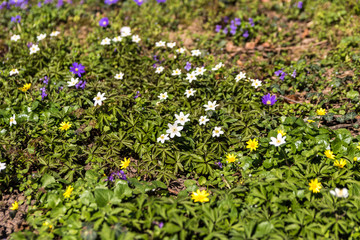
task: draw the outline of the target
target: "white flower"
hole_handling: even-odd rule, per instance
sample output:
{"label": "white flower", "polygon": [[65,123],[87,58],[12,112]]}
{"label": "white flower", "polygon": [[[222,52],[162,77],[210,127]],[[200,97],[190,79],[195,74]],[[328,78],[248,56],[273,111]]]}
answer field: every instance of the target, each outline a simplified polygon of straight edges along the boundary
{"label": "white flower", "polygon": [[121,37],[126,37],[131,35],[131,28],[127,26],[125,26],[120,29],[121,35]]}
{"label": "white flower", "polygon": [[14,35],[12,36],[11,37],[11,41],[15,41],[16,42],[20,39],[20,35]]}
{"label": "white flower", "polygon": [[251,81],[252,81],[251,87],[252,86],[256,87],[254,88],[256,89],[261,86],[262,86],[262,85],[261,81],[257,79],[255,80],[252,79]]}
{"label": "white flower", "polygon": [[207,102],[209,103],[204,105],[205,109],[205,111],[211,110],[215,110],[215,108],[219,105],[215,103],[217,102],[215,101],[213,102],[209,101]]}
{"label": "white flower", "polygon": [[205,73],[206,69],[203,67],[199,68],[198,66],[195,71],[195,75],[197,76],[198,75],[203,75]]}
{"label": "white flower", "polygon": [[160,66],[158,68],[157,66],[155,73],[159,73],[163,72],[164,68],[165,67]]}
{"label": "white flower", "polygon": [[175,114],[175,118],[177,119],[175,122],[175,124],[185,125],[186,121],[187,122],[191,120],[188,118],[190,114],[184,115],[183,111],[182,113],[181,111],[179,115]]}
{"label": "white flower", "polygon": [[102,101],[106,100],[106,97],[104,97],[105,93],[102,93],[98,92],[96,97],[94,97],[94,106],[98,105],[100,106],[102,105]]}
{"label": "white flower", "polygon": [[199,125],[205,125],[207,121],[208,123],[209,119],[206,117],[208,116],[201,116],[199,120]]}
{"label": "white flower", "polygon": [[19,71],[16,69],[12,69],[10,72],[10,76],[17,74],[19,74]]}
{"label": "white flower", "polygon": [[124,73],[121,72],[115,75],[115,79],[121,79],[119,80],[123,79]]}
{"label": "white flower", "polygon": [[30,48],[30,55],[39,51],[40,50],[38,46],[39,45],[33,44]]}
{"label": "white flower", "polygon": [[192,88],[188,90],[185,90],[184,96],[185,94],[187,98],[190,98],[188,97],[193,96],[196,91],[197,90],[193,90]]}
{"label": "white flower", "polygon": [[160,42],[156,42],[155,45],[157,47],[165,47],[166,42],[162,41],[158,41]]}
{"label": "white flower", "polygon": [[176,46],[176,42],[171,42],[173,43],[167,43],[167,47],[172,48]]}
{"label": "white flower", "polygon": [[164,100],[168,98],[167,92],[163,93],[161,93],[158,97],[160,100]]}
{"label": "white flower", "polygon": [[110,45],[111,41],[109,38],[106,38],[101,41],[101,45]]}
{"label": "white flower", "polygon": [[132,35],[132,41],[136,43],[139,43],[141,39],[138,35],[134,35],[133,37]]}
{"label": "white flower", "polygon": [[349,196],[348,189],[346,188],[341,189],[337,188],[336,187],[334,192],[334,190],[330,190],[330,194],[332,194],[334,196],[341,198],[347,198]]}
{"label": "white flower", "polygon": [[11,116],[9,121],[10,125],[10,126],[18,124],[17,123],[15,119],[15,114],[13,114],[12,118]]}
{"label": "white flower", "polygon": [[181,70],[179,69],[175,69],[177,70],[173,70],[172,76],[177,76],[181,74]]}
{"label": "white flower", "polygon": [[182,127],[177,125],[177,123],[172,124],[174,125],[168,124],[169,129],[165,131],[167,132],[165,133],[169,133],[170,134],[170,138],[173,138],[175,136],[181,137],[180,131],[184,128]]}
{"label": "white flower", "polygon": [[68,83],[68,87],[70,87],[74,86],[79,82],[79,78],[71,78],[71,80],[66,83]]}
{"label": "white flower", "polygon": [[201,54],[202,53],[198,50],[193,50],[191,52],[193,57],[194,56],[200,56]]}
{"label": "white flower", "polygon": [[218,137],[222,134],[224,133],[221,129],[221,127],[215,127],[212,133],[212,137]]}
{"label": "white flower", "polygon": [[190,84],[193,80],[197,80],[195,72],[191,72],[193,73],[187,73],[187,75],[186,79],[189,80]]}
{"label": "white flower", "polygon": [[5,169],[6,169],[6,163],[1,163],[0,161],[0,172]]}
{"label": "white flower", "polygon": [[43,34],[39,34],[41,35],[37,36],[37,41],[40,41],[46,38],[46,34],[45,33]]}
{"label": "white flower", "polygon": [[221,61],[219,64],[218,64],[213,68],[211,69],[214,71],[219,70],[223,65]]}
{"label": "white flower", "polygon": [[283,138],[281,133],[279,133],[276,138],[272,137],[271,136],[271,140],[270,145],[273,145],[277,147],[281,145],[286,143],[285,139],[286,137],[285,135]]}
{"label": "white flower", "polygon": [[158,139],[157,137],[157,142],[159,142],[163,143],[167,140],[169,140],[169,139],[168,135],[170,134],[162,134]]}
{"label": "white flower", "polygon": [[61,33],[58,31],[53,31],[50,35],[51,37],[55,37]]}
{"label": "white flower", "polygon": [[182,54],[185,52],[185,48],[180,48],[176,50],[177,53]]}
{"label": "white flower", "polygon": [[240,72],[235,78],[236,82],[237,82],[243,79],[246,79],[246,73],[242,72]]}
{"label": "white flower", "polygon": [[113,37],[112,41],[117,42],[118,42],[122,41],[122,37],[120,36],[118,36],[114,38]]}

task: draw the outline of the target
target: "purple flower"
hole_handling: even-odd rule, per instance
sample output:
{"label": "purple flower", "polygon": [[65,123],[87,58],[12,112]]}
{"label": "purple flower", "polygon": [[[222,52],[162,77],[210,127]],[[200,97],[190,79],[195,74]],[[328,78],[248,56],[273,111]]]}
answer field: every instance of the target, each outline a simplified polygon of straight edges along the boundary
{"label": "purple flower", "polygon": [[99,22],[99,25],[102,27],[107,27],[109,23],[109,21],[107,17],[102,18]]}
{"label": "purple flower", "polygon": [[40,8],[41,8],[42,4],[41,2],[38,2],[37,6]]}
{"label": "purple flower", "polygon": [[138,90],[136,94],[134,97],[134,99],[136,99],[141,96],[140,92]]}
{"label": "purple flower", "polygon": [[285,77],[287,74],[288,73],[283,72],[280,77],[281,80],[284,81]]}
{"label": "purple flower", "polygon": [[144,2],[144,0],[134,0],[135,3],[139,6],[141,6]]}
{"label": "purple flower", "polygon": [[115,177],[119,177],[118,178],[123,180],[127,180],[127,178],[123,170],[121,170],[117,172],[112,172],[108,178],[106,179],[105,180],[105,181],[109,181],[113,182],[115,179]]}
{"label": "purple flower", "polygon": [[41,80],[42,80],[44,84],[48,85],[49,79],[46,75],[44,78],[40,79]]}
{"label": "purple flower", "polygon": [[246,30],[243,34],[242,36],[245,38],[247,38],[249,35],[248,31]]}
{"label": "purple flower", "polygon": [[72,67],[70,67],[70,72],[74,73],[72,74],[77,74],[80,78],[81,76],[82,75],[80,74],[85,73],[85,67],[83,65],[79,64],[76,62],[75,61],[72,65]]}
{"label": "purple flower", "polygon": [[238,25],[236,26],[241,25],[241,21],[240,18],[235,18],[235,25]]}
{"label": "purple flower", "polygon": [[302,9],[303,5],[303,2],[301,0],[299,3],[298,1],[297,7],[298,9]]}
{"label": "purple flower", "polygon": [[252,28],[253,26],[254,28],[255,24],[252,18],[249,18],[249,22]]}
{"label": "purple flower", "polygon": [[7,3],[8,2],[4,1],[0,4],[0,10],[7,7]]}
{"label": "purple flower", "polygon": [[227,17],[226,15],[224,18],[224,23],[228,23],[229,19],[228,15]]}
{"label": "purple flower", "polygon": [[108,5],[116,4],[118,1],[119,0],[105,0],[104,3]]}
{"label": "purple flower", "polygon": [[86,81],[81,81],[83,80],[80,81],[75,85],[76,89],[81,88],[81,89],[85,89],[86,85]]}
{"label": "purple flower", "polygon": [[56,4],[57,8],[58,8],[62,7],[64,3],[63,4],[63,0],[58,0],[57,5]]}
{"label": "purple flower", "polygon": [[270,93],[267,94],[262,97],[262,103],[266,105],[274,105],[277,100],[276,97],[276,95],[270,95]]}
{"label": "purple flower", "polygon": [[296,68],[291,75],[293,78],[296,78],[297,73],[296,72]]}
{"label": "purple flower", "polygon": [[157,0],[158,3],[165,3],[167,1],[165,0]]}
{"label": "purple flower", "polygon": [[33,44],[34,43],[31,42],[27,43],[27,47],[30,48]]}
{"label": "purple flower", "polygon": [[47,95],[46,92],[46,88],[44,87],[42,88],[40,88],[41,94],[40,94],[42,98],[42,102]]}
{"label": "purple flower", "polygon": [[153,68],[157,68],[157,64],[155,64],[157,63],[153,64]]}
{"label": "purple flower", "polygon": [[164,224],[163,222],[159,222],[158,227],[161,228],[165,225]]}
{"label": "purple flower", "polygon": [[[126,174],[125,174],[123,170],[120,170],[118,173],[119,178],[123,180],[127,180]],[[121,178],[119,175],[120,172]]]}
{"label": "purple flower", "polygon": [[230,32],[230,34],[235,35],[236,33],[236,29],[231,29]]}
{"label": "purple flower", "polygon": [[154,55],[153,58],[153,60],[157,61],[158,63],[159,61],[158,56],[156,55]]}
{"label": "purple flower", "polygon": [[224,34],[227,34],[228,33],[228,29],[226,28],[224,28],[223,31]]}
{"label": "purple flower", "polygon": [[189,62],[187,62],[185,67],[183,68],[188,71],[191,69],[191,63]]}
{"label": "purple flower", "polygon": [[222,26],[220,25],[216,25],[215,29],[215,33],[216,31],[217,33],[221,31]]}
{"label": "purple flower", "polygon": [[283,70],[281,69],[276,71],[273,73],[277,76],[280,76],[283,72]]}
{"label": "purple flower", "polygon": [[220,167],[218,168],[221,168],[222,170],[223,166],[220,160],[219,162],[218,162],[216,162],[214,163]]}
{"label": "purple flower", "polygon": [[20,7],[22,5],[23,1],[24,0],[10,0],[9,3],[11,5],[15,5],[16,7]]}
{"label": "purple flower", "polygon": [[18,15],[14,17],[11,17],[11,22],[16,22],[20,23],[21,19],[21,17],[22,16]]}
{"label": "purple flower", "polygon": [[48,4],[52,3],[52,0],[44,0],[44,4]]}

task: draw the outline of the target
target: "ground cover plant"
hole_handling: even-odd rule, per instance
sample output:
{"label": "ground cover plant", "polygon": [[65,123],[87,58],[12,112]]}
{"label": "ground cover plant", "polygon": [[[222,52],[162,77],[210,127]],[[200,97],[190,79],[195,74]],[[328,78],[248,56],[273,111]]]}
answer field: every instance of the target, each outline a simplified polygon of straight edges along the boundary
{"label": "ground cover plant", "polygon": [[12,239],[358,239],[360,234],[358,209],[360,196],[359,167],[360,150],[359,123],[359,5],[357,1],[274,1],[176,0],[34,1],[18,0],[1,2],[0,55],[0,190],[0,237]]}

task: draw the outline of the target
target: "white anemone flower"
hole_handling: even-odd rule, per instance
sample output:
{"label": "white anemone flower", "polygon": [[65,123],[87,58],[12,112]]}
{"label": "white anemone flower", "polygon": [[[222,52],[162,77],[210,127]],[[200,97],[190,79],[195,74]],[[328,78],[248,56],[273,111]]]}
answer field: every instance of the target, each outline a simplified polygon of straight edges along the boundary
{"label": "white anemone flower", "polygon": [[270,145],[273,145],[277,147],[281,145],[286,143],[285,138],[287,137],[285,136],[283,137],[281,133],[278,133],[276,139],[275,137],[271,137],[271,140]]}
{"label": "white anemone flower", "polygon": [[98,92],[96,97],[94,97],[94,106],[100,105],[99,106],[103,105],[102,104],[102,101],[106,100],[106,97],[104,97],[105,93],[102,93]]}
{"label": "white anemone flower", "polygon": [[165,133],[169,133],[170,134],[170,138],[173,138],[175,136],[181,137],[181,133],[180,132],[183,128],[182,126],[178,126],[177,123],[173,123],[175,124],[168,124],[169,129],[165,131],[167,132]]}

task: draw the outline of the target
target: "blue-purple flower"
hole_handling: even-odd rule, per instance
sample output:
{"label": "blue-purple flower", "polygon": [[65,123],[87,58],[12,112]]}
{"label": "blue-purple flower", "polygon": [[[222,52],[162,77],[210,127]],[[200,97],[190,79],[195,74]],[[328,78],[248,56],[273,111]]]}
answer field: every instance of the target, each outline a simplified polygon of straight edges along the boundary
{"label": "blue-purple flower", "polygon": [[293,78],[296,78],[296,74],[297,76],[296,68],[291,75]]}
{"label": "blue-purple flower", "polygon": [[247,30],[242,34],[244,35],[241,35],[245,38],[249,37],[249,34]]}
{"label": "blue-purple flower", "polygon": [[215,28],[215,32],[217,32],[217,33],[221,31],[222,27],[221,25],[216,25]]}
{"label": "blue-purple flower", "polygon": [[297,7],[298,9],[302,9],[303,5],[303,2],[301,0],[299,3],[298,1]]}
{"label": "blue-purple flower", "polygon": [[135,3],[139,6],[141,6],[144,2],[144,0],[134,0]]}
{"label": "blue-purple flower", "polygon": [[270,93],[267,94],[262,97],[262,103],[266,105],[274,105],[277,100],[276,97],[276,95],[270,95]]}
{"label": "blue-purple flower", "polygon": [[46,96],[47,96],[46,89],[47,88],[43,87],[41,88],[40,89],[41,93],[40,94],[42,98],[43,101]]}
{"label": "blue-purple flower", "polygon": [[82,75],[80,74],[85,73],[85,67],[82,65],[76,62],[74,62],[70,68],[70,72],[74,73],[72,74],[77,74],[80,78],[81,76]]}
{"label": "blue-purple flower", "polygon": [[220,160],[219,162],[218,162],[216,162],[214,163],[220,167],[218,168],[221,168],[222,170],[223,166]]}
{"label": "blue-purple flower", "polygon": [[108,178],[106,179],[105,180],[105,181],[109,181],[113,182],[117,176],[118,179],[127,180],[126,174],[125,174],[123,170],[121,170],[117,172],[112,172]]}
{"label": "blue-purple flower", "polygon": [[185,67],[183,68],[188,71],[191,69],[191,63],[189,62],[187,62]]}
{"label": "blue-purple flower", "polygon": [[236,26],[241,25],[241,19],[239,18],[235,18],[235,25],[238,25]]}
{"label": "blue-purple flower", "polygon": [[22,16],[18,15],[14,17],[11,17],[11,22],[15,22],[20,23],[21,19],[21,17]]}
{"label": "blue-purple flower", "polygon": [[107,17],[102,18],[99,22],[99,25],[102,27],[107,27],[109,25],[109,21]]}
{"label": "blue-purple flower", "polygon": [[116,4],[118,1],[119,0],[105,0],[104,3],[108,5]]}
{"label": "blue-purple flower", "polygon": [[165,3],[167,1],[165,0],[157,0],[158,3]]}
{"label": "blue-purple flower", "polygon": [[76,89],[81,88],[81,89],[85,89],[86,85],[86,81],[83,81],[81,80],[75,85]]}
{"label": "blue-purple flower", "polygon": [[252,18],[249,18],[249,22],[252,28],[253,26],[254,28],[255,24]]}
{"label": "blue-purple flower", "polygon": [[0,10],[7,7],[7,3],[8,2],[4,1],[0,4]]}
{"label": "blue-purple flower", "polygon": [[134,99],[136,99],[141,96],[140,92],[138,90],[136,94],[134,97]]}

